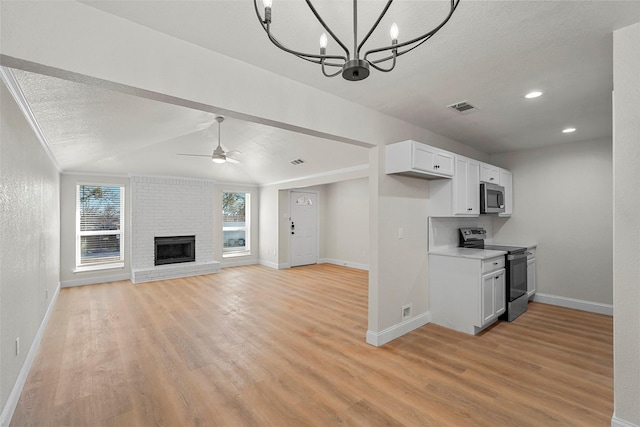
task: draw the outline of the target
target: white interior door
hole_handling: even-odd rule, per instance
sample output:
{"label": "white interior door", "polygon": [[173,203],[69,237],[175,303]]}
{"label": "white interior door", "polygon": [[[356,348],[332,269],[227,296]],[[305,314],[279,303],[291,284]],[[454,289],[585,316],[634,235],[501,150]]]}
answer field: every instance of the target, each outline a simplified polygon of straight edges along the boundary
{"label": "white interior door", "polygon": [[317,194],[315,193],[292,191],[290,194],[290,233],[291,265],[292,267],[317,263],[317,245],[318,233],[317,229],[318,215]]}

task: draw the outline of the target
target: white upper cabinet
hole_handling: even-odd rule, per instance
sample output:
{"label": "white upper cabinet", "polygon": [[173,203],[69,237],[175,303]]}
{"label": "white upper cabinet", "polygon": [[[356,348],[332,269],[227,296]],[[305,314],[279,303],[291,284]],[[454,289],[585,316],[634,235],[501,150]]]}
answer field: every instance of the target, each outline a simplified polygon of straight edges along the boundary
{"label": "white upper cabinet", "polygon": [[499,183],[500,176],[499,168],[490,164],[482,163],[480,173],[480,181],[483,182],[497,184]]}
{"label": "white upper cabinet", "polygon": [[455,155],[455,172],[452,180],[434,180],[429,182],[429,198],[430,202],[428,208],[429,216],[479,216],[479,162],[465,157]]}
{"label": "white upper cabinet", "polygon": [[448,178],[452,178],[454,171],[454,158],[453,154],[412,140],[405,141],[385,146],[385,170],[386,174],[401,174],[429,179]]}
{"label": "white upper cabinet", "polygon": [[505,209],[504,213],[500,213],[499,216],[511,216],[513,211],[513,195],[512,174],[510,171],[503,169],[499,169],[499,185],[504,187],[504,197]]}
{"label": "white upper cabinet", "polygon": [[460,156],[456,156],[456,161],[455,174],[453,179],[454,185],[454,194],[453,198],[454,202],[453,211],[453,215],[479,215],[479,162]]}
{"label": "white upper cabinet", "polygon": [[505,187],[505,212],[498,215],[503,216],[511,216],[513,208],[513,196],[512,175],[510,171],[488,164],[484,163],[421,143],[411,140],[407,140],[385,146],[385,173],[406,175],[430,180],[429,185],[429,216],[443,216],[447,217],[462,216],[480,216],[480,182],[497,184]]}

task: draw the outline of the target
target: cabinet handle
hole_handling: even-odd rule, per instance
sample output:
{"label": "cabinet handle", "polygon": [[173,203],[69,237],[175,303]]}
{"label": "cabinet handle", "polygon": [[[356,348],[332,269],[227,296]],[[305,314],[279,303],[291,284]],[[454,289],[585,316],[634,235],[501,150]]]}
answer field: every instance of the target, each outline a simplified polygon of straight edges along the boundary
{"label": "cabinet handle", "polygon": [[491,176],[490,181],[493,181],[495,179],[492,177]]}
{"label": "cabinet handle", "polygon": [[499,279],[500,276],[495,276],[495,279]]}
{"label": "cabinet handle", "polygon": [[498,262],[494,262],[493,265],[498,265],[499,263]]}
{"label": "cabinet handle", "polygon": [[466,209],[469,211],[470,211],[474,210],[471,208]]}

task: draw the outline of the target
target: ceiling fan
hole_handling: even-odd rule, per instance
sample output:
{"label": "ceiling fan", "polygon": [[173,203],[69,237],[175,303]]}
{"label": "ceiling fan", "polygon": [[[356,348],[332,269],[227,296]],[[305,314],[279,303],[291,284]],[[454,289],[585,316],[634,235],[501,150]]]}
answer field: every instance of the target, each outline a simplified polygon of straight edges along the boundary
{"label": "ceiling fan", "polygon": [[194,154],[178,153],[178,155],[186,156],[205,157],[209,157],[213,162],[218,163],[223,163],[227,162],[232,163],[239,163],[239,161],[229,156],[236,154],[240,154],[240,152],[235,150],[231,151],[226,151],[221,147],[220,130],[221,124],[224,120],[224,117],[218,115],[215,119],[218,123],[218,144],[211,155],[199,154]]}

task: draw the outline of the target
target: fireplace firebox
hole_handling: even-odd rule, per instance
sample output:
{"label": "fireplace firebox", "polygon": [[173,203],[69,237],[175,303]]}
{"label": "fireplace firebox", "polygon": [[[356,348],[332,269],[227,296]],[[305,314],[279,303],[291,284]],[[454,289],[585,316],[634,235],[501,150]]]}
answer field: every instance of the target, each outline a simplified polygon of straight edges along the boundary
{"label": "fireplace firebox", "polygon": [[178,236],[154,237],[155,249],[154,265],[159,265],[189,262],[195,262],[195,235],[191,236]]}

